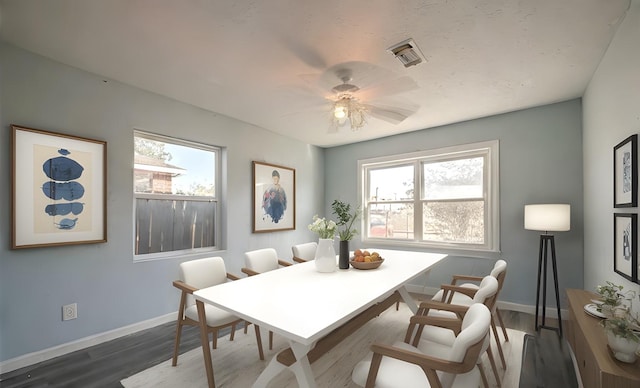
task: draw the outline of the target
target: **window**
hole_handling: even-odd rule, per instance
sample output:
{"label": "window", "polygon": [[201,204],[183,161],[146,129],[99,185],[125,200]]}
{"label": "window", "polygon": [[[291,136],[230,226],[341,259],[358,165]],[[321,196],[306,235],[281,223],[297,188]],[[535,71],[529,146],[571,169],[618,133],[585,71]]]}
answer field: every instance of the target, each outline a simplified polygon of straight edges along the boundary
{"label": "window", "polygon": [[364,213],[363,222],[363,240],[370,242],[385,242],[401,245],[419,245],[431,248],[471,250],[496,252],[499,248],[498,183],[498,141],[492,141],[447,148],[359,161],[359,170],[362,176],[363,185],[361,189]]}
{"label": "window", "polygon": [[215,147],[142,132],[134,131],[134,149],[135,251],[136,259],[163,256],[162,253],[217,248],[219,236],[219,183],[220,149]]}

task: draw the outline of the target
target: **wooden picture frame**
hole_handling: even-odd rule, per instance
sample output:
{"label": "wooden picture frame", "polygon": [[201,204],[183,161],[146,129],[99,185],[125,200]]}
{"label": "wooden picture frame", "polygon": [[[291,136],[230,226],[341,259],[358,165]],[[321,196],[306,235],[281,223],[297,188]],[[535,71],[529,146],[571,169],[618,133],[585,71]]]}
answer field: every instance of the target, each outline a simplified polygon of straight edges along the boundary
{"label": "wooden picture frame", "polygon": [[12,249],[106,242],[107,219],[106,208],[106,142],[30,128],[12,125],[12,236],[11,241]]}
{"label": "wooden picture frame", "polygon": [[637,248],[637,214],[627,213],[614,213],[614,271],[625,278],[631,281],[637,281],[638,277]]}
{"label": "wooden picture frame", "polygon": [[253,164],[253,232],[256,233],[291,230],[295,229],[295,214],[296,210],[295,197],[295,169],[283,166],[254,161]]}
{"label": "wooden picture frame", "polygon": [[638,164],[637,145],[637,133],[625,139],[614,147],[614,208],[637,207],[638,175],[637,168]]}

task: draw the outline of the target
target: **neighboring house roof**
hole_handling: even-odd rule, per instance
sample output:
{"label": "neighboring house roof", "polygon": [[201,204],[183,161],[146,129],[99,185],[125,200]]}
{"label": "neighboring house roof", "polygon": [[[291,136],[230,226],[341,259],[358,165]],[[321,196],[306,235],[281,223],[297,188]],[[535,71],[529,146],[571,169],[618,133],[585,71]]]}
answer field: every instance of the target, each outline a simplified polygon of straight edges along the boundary
{"label": "neighboring house roof", "polygon": [[166,163],[164,160],[143,155],[135,154],[134,159],[134,168],[138,170],[160,172],[171,174],[175,177],[184,174],[188,170]]}

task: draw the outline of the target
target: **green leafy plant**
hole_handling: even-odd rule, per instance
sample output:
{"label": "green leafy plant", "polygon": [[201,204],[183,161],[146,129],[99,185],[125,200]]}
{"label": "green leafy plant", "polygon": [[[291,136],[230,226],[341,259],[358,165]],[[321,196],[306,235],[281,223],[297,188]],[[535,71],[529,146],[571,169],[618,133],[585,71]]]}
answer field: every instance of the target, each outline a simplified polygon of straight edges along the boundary
{"label": "green leafy plant", "polygon": [[623,293],[622,291],[624,287],[621,285],[617,285],[609,281],[606,281],[606,286],[598,285],[596,289],[597,292],[600,296],[604,304],[613,308],[620,306],[625,299],[629,300],[627,296],[630,291]]}
{"label": "green leafy plant", "polygon": [[314,215],[312,223],[308,225],[308,229],[318,234],[319,238],[326,239],[334,239],[337,225],[333,220],[328,220],[325,218],[321,218],[317,215]]}
{"label": "green leafy plant", "polygon": [[629,308],[618,308],[612,317],[601,321],[600,324],[604,327],[605,331],[611,332],[613,335],[624,338],[631,341],[640,342],[639,332],[636,331],[640,328],[640,322],[637,318],[633,316]]}
{"label": "green leafy plant", "polygon": [[354,238],[358,233],[357,229],[354,228],[354,222],[359,218],[361,211],[359,207],[355,208],[352,213],[351,204],[337,200],[333,200],[332,207],[333,212],[338,218],[336,225],[342,227],[338,233],[341,241],[348,241]]}
{"label": "green leafy plant", "polygon": [[608,306],[611,310],[611,317],[600,321],[600,325],[608,332],[618,337],[621,337],[634,342],[640,342],[640,338],[638,330],[640,329],[640,321],[637,316],[634,316],[632,312],[633,300],[636,295],[635,291],[630,290],[623,292],[624,287],[621,285],[617,285],[607,280],[605,286],[597,285],[597,292],[601,297],[604,305]]}

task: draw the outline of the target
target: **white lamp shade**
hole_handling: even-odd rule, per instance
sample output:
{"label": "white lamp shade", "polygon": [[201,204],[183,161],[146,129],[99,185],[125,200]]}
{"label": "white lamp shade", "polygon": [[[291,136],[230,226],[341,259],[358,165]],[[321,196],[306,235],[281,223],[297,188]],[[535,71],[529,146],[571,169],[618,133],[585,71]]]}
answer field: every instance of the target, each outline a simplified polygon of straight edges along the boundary
{"label": "white lamp shade", "polygon": [[570,204],[534,204],[532,205],[525,205],[524,224],[524,228],[528,230],[545,231],[570,231]]}

